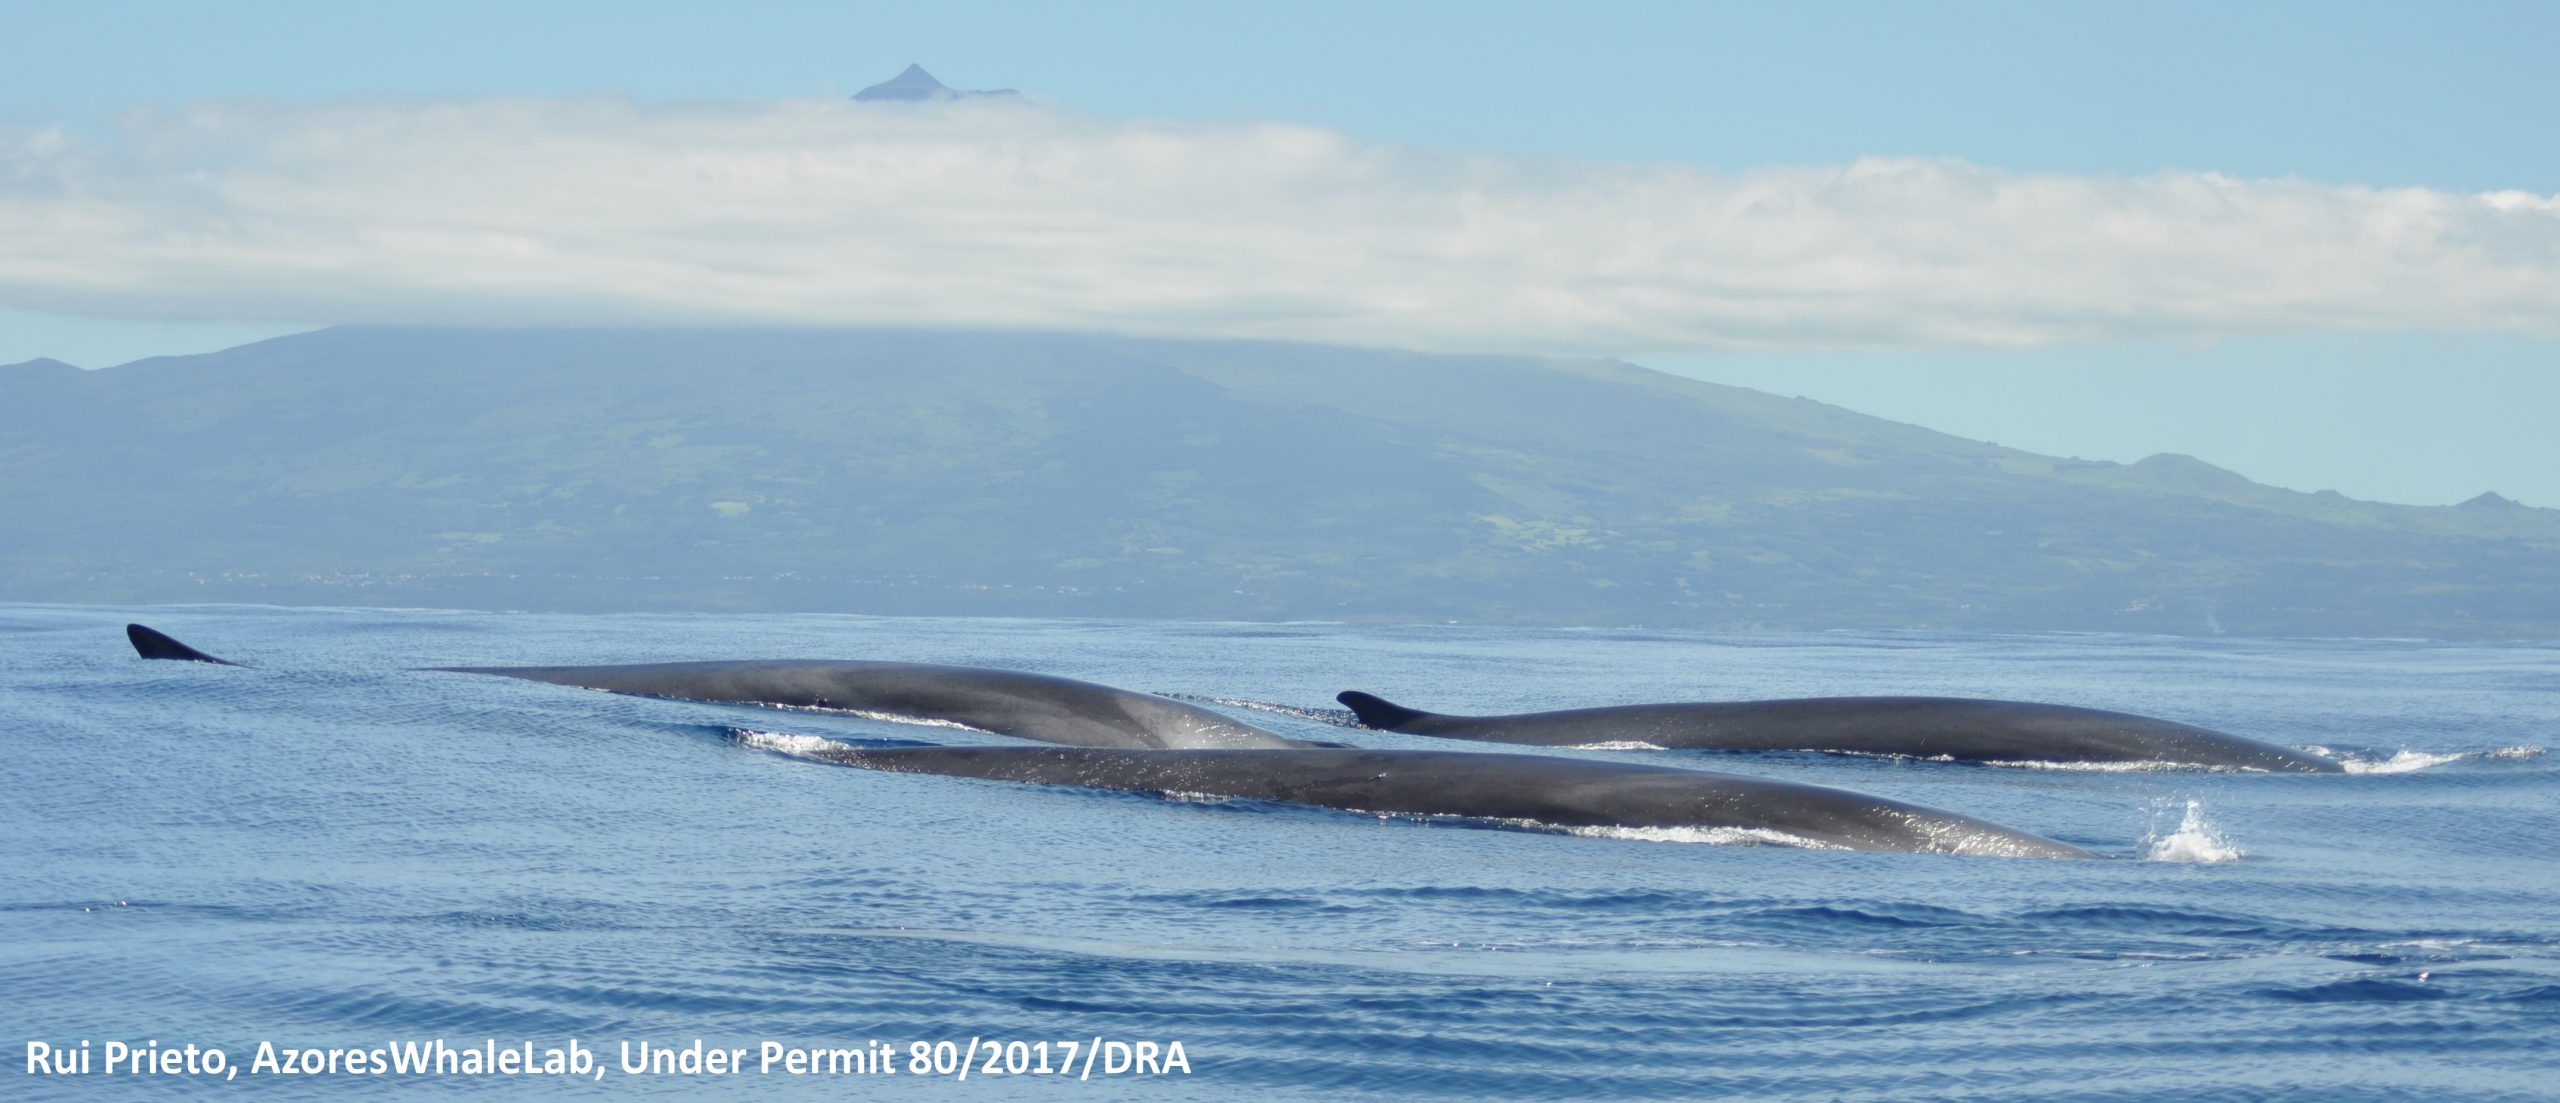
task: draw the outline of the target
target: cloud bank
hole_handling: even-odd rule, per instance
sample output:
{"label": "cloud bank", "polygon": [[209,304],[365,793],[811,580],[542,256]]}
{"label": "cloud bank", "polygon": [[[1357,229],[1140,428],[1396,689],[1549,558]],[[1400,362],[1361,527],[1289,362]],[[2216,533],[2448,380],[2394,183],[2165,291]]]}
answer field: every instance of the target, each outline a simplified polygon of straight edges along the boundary
{"label": "cloud bank", "polygon": [[2396,329],[2560,331],[2560,196],[2371,187],[2187,172],[2121,177],[2017,173],[1957,161],[1901,158],[1741,171],[1476,155],[1385,145],[1295,124],[1127,122],[1026,103],[874,104],[832,101],[666,104],[580,98],[295,106],[208,104],[134,113],[114,141],[90,142],[45,129],[0,139],[0,307],[166,320],[289,320],[370,324],[984,326],[1327,341],[1425,348],[1619,353],[1746,346],[1994,345]]}

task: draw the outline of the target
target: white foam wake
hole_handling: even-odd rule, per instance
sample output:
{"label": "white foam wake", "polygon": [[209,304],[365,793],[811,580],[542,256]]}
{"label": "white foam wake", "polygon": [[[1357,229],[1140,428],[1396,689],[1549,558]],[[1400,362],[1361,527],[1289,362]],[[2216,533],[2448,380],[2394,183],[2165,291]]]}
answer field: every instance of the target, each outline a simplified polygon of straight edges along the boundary
{"label": "white foam wake", "polygon": [[882,711],[833,706],[758,703],[760,707],[767,707],[788,711],[814,712],[903,725],[941,728],[992,734],[996,734],[985,729],[946,719],[922,717]]}
{"label": "white foam wake", "polygon": [[2314,746],[2309,750],[2337,759],[2350,774],[2398,774],[2427,769],[2470,758],[2495,759],[2524,759],[2536,757],[2544,753],[2543,747],[2520,745],[2486,751],[2434,753],[2404,749],[2384,758]]}
{"label": "white foam wake", "polygon": [[1983,760],[1982,765],[2009,768],[2073,772],[2114,773],[2185,772],[2203,771],[2218,772],[2233,771],[2241,768],[2160,760],[2093,762],[2077,762],[2030,760]]}
{"label": "white foam wake", "polygon": [[1778,846],[1808,849],[1844,850],[1849,848],[1767,828],[1681,826],[1655,827],[1595,826],[1578,826],[1565,829],[1566,833],[1578,836],[1642,841],[1735,846]]}
{"label": "white foam wake", "polygon": [[1343,709],[1315,708],[1247,699],[1164,691],[1158,691],[1153,695],[1190,703],[1216,705],[1254,710],[1299,718],[1334,726],[1356,729],[1364,728],[1349,711]]}
{"label": "white foam wake", "polygon": [[1161,790],[1157,794],[1160,798],[1174,803],[1215,805],[1233,803],[1235,798],[1227,795],[1185,790]]}
{"label": "white foam wake", "polygon": [[1940,763],[1972,762],[1979,765],[2004,768],[2075,772],[2115,773],[2182,772],[2231,772],[2246,769],[2241,767],[2162,760],[2113,761],[1995,760],[1962,760],[1947,754],[1925,756],[1879,752],[1830,750],[1822,753],[1840,756]]}
{"label": "white foam wake", "polygon": [[2403,749],[2384,760],[2352,755],[2339,756],[2340,763],[2350,774],[2393,774],[2411,772],[2456,761],[2467,756],[2460,753],[2434,754]]}
{"label": "white foam wake", "polygon": [[2144,857],[2154,861],[2208,863],[2236,861],[2246,856],[2246,852],[2242,850],[2205,819],[2200,801],[2190,800],[2185,803],[2184,815],[2178,827],[2166,835],[2159,834],[2156,826],[2145,844]]}

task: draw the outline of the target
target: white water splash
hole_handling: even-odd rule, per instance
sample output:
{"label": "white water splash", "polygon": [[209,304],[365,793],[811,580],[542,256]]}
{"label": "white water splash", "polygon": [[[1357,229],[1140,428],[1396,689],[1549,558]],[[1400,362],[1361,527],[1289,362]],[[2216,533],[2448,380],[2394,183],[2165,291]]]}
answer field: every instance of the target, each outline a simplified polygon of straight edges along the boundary
{"label": "white water splash", "polygon": [[2184,815],[2178,827],[2165,836],[2158,833],[2156,825],[2145,846],[2144,855],[2148,860],[2169,862],[2212,863],[2237,861],[2247,854],[2205,819],[2200,801],[2190,800],[2185,803]]}
{"label": "white water splash", "polygon": [[830,752],[852,751],[852,745],[819,736],[734,728],[729,730],[730,738],[742,746],[800,758],[822,758]]}
{"label": "white water splash", "polygon": [[1566,749],[1593,751],[1660,751],[1670,749],[1661,745],[1642,741],[1604,741],[1591,743],[1568,745]]}

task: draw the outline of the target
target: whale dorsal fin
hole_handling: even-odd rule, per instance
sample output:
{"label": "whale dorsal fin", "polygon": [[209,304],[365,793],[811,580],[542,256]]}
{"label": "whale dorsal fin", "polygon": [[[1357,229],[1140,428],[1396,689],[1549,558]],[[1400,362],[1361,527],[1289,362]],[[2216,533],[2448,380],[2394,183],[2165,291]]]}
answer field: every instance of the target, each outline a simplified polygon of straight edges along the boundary
{"label": "whale dorsal fin", "polygon": [[203,662],[220,665],[238,666],[239,664],[204,653],[165,634],[141,624],[128,624],[126,631],[129,640],[140,658]]}
{"label": "whale dorsal fin", "polygon": [[1401,726],[1434,714],[1398,705],[1373,695],[1357,691],[1345,691],[1336,696],[1339,702],[1351,709],[1361,724],[1371,729],[1396,730]]}

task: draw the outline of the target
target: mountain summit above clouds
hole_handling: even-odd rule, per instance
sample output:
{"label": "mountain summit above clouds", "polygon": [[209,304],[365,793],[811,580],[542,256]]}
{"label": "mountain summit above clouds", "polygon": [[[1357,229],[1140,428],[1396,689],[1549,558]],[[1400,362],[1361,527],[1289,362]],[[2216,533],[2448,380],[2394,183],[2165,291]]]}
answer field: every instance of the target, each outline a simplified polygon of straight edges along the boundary
{"label": "mountain summit above clouds", "polygon": [[889,80],[872,85],[855,94],[852,98],[858,101],[919,102],[933,102],[975,98],[1018,96],[1018,92],[1011,89],[981,90],[958,90],[946,86],[919,65],[911,63],[904,71]]}

